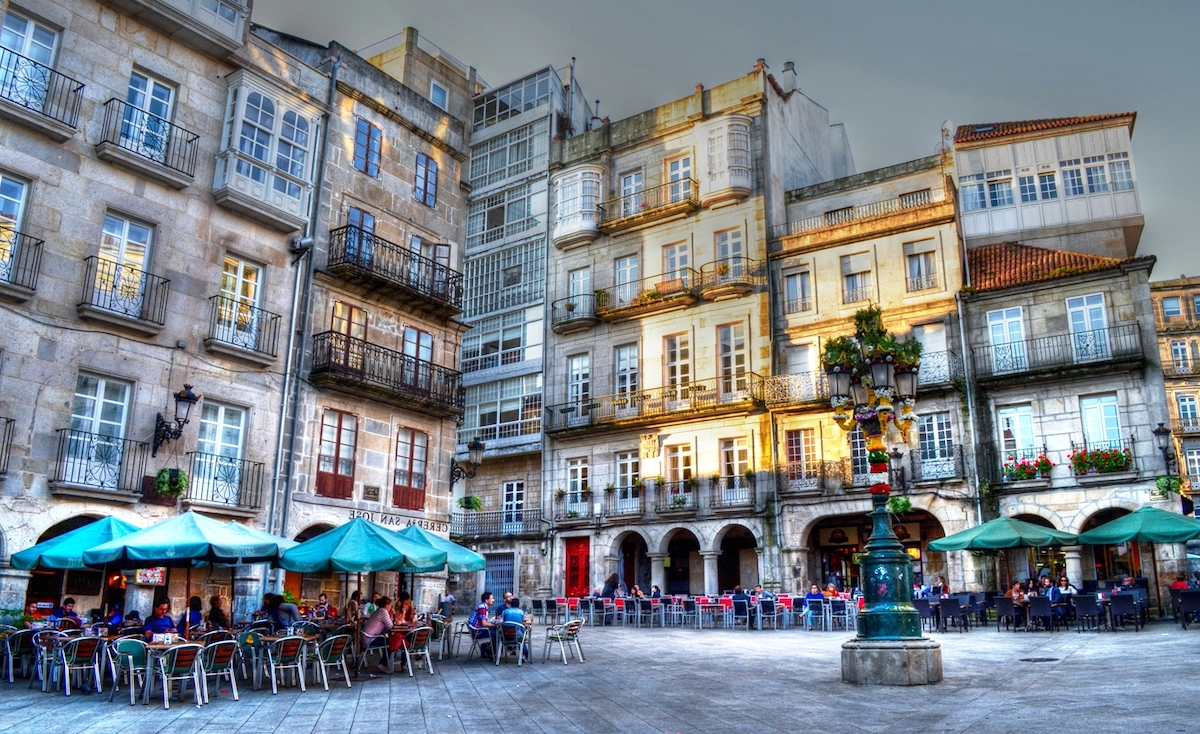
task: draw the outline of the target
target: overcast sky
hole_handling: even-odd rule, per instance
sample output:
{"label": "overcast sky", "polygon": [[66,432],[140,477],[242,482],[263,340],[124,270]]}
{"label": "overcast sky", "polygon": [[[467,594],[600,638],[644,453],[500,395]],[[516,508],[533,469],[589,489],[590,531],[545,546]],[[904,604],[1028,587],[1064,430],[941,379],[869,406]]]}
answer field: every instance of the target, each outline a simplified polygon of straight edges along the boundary
{"label": "overcast sky", "polygon": [[831,120],[845,125],[859,172],[932,154],[944,120],[962,124],[1137,110],[1133,142],[1141,204],[1147,221],[1138,252],[1159,256],[1153,279],[1200,274],[1196,232],[1200,227],[1200,186],[1192,192],[1188,170],[1200,177],[1200,4],[1193,0],[1147,4],[1100,0],[1076,1],[938,2],[767,0],[508,0],[444,0],[410,3],[364,0],[255,0],[255,22],[319,42],[336,40],[353,49],[366,48],[409,25],[496,85],[550,63],[559,69],[576,56],[577,77],[589,100],[601,99],[600,112],[615,120],[690,94],[698,82],[712,87],[749,71],[760,56],[776,74],[786,61],[795,61],[800,89],[831,112]]}

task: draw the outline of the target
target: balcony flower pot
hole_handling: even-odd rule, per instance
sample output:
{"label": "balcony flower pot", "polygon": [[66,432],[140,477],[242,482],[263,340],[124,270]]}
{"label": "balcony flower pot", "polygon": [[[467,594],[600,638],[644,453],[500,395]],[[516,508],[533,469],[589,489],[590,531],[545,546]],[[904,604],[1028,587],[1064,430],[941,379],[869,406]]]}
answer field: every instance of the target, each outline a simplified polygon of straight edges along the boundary
{"label": "balcony flower pot", "polygon": [[566,494],[565,490],[561,488],[556,489],[554,495],[556,499],[561,501],[565,498]]}
{"label": "balcony flower pot", "polygon": [[675,279],[665,280],[657,284],[656,289],[657,293],[664,296],[674,294],[684,290],[684,282],[682,278],[673,278]]}
{"label": "balcony flower pot", "polygon": [[615,492],[615,485],[609,482],[605,487],[606,494],[611,494]]}
{"label": "balcony flower pot", "polygon": [[463,509],[471,511],[479,511],[483,509],[483,503],[480,497],[472,495],[466,495],[458,499],[458,505]]}
{"label": "balcony flower pot", "polygon": [[727,276],[730,271],[730,266],[726,263],[721,263],[717,266],[716,271],[719,276]]}
{"label": "balcony flower pot", "polygon": [[680,508],[684,507],[687,503],[687,497],[683,495],[677,495],[672,498],[670,503],[672,508]]}
{"label": "balcony flower pot", "polygon": [[564,304],[565,311],[569,312],[574,312],[576,305],[574,302],[568,302]]}
{"label": "balcony flower pot", "polygon": [[190,484],[186,473],[182,470],[177,468],[164,468],[158,472],[155,478],[155,495],[164,498],[177,498],[185,492]]}

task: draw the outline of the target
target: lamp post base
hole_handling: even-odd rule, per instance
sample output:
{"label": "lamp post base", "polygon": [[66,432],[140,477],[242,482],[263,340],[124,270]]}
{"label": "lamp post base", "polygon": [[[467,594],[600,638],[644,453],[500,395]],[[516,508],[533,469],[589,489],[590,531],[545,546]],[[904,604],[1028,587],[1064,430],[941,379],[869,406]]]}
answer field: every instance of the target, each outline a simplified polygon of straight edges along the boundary
{"label": "lamp post base", "polygon": [[856,639],[843,643],[841,657],[843,682],[859,685],[875,685],[908,686],[933,684],[942,681],[942,657],[939,643],[930,639],[883,641]]}

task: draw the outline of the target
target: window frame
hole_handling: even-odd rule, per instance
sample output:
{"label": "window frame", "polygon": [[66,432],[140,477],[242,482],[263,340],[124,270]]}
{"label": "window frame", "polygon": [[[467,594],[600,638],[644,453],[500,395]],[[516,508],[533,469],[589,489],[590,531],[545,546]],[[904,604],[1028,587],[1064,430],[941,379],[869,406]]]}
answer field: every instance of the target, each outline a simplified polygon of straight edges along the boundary
{"label": "window frame", "polygon": [[[1180,296],[1167,296],[1162,298],[1161,305],[1162,318],[1167,319],[1182,316],[1182,300]],[[1175,313],[1168,313],[1167,306],[1168,301],[1175,301]]]}
{"label": "window frame", "polygon": [[414,168],[415,172],[413,188],[413,199],[418,202],[433,209],[437,209],[438,161],[423,152],[417,151]]}
{"label": "window frame", "polygon": [[[425,432],[405,426],[397,427],[394,452],[392,506],[402,510],[423,511],[425,507],[426,492],[428,488],[428,470],[430,447],[430,436]],[[402,472],[408,483],[401,482]],[[402,455],[402,450],[406,450],[406,455]]]}
{"label": "window frame", "polygon": [[352,164],[354,168],[374,178],[379,178],[382,155],[382,128],[359,116],[356,121]]}
{"label": "window frame", "polygon": [[[354,413],[327,408],[322,411],[321,432],[318,443],[316,480],[314,484],[314,492],[318,496],[336,499],[352,499],[356,469],[358,418]],[[325,430],[329,425],[328,419],[331,415],[337,419],[332,425],[337,437],[331,442],[325,438]],[[346,460],[343,454],[347,444],[350,449],[349,463],[350,473],[346,474],[341,472],[341,463]],[[326,471],[321,467],[326,458],[332,458],[333,471]],[[333,454],[326,453],[327,444],[335,450]],[[352,425],[349,429],[345,427],[347,417]],[[347,432],[350,441],[346,444]]]}
{"label": "window frame", "polygon": [[[430,79],[429,101],[443,111],[448,111],[450,99],[450,89],[434,79]],[[444,99],[442,103],[437,102],[435,92],[440,90]]]}
{"label": "window frame", "polygon": [[811,271],[807,269],[798,270],[784,273],[783,278],[784,304],[785,314],[791,314],[804,312],[812,310],[813,304]]}

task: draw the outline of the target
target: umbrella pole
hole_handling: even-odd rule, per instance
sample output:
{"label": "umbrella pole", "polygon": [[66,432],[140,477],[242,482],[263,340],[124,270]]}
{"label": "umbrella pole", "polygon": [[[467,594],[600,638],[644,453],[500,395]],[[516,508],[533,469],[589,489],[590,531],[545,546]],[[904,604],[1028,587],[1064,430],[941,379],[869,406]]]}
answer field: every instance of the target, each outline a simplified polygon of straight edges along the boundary
{"label": "umbrella pole", "polygon": [[235,621],[236,597],[236,565],[230,568],[230,601],[231,601],[228,620],[231,627],[236,626]]}
{"label": "umbrella pole", "polygon": [[189,564],[186,570],[185,593],[185,604],[184,627],[183,635],[185,640],[189,640],[190,618],[190,592],[191,570],[191,565]]}
{"label": "umbrella pole", "polygon": [[1154,575],[1153,581],[1155,586],[1157,607],[1159,611],[1160,619],[1163,619],[1163,610],[1161,602],[1161,587],[1159,579],[1159,573],[1157,561],[1157,557],[1155,543],[1152,541],[1150,545]]}

